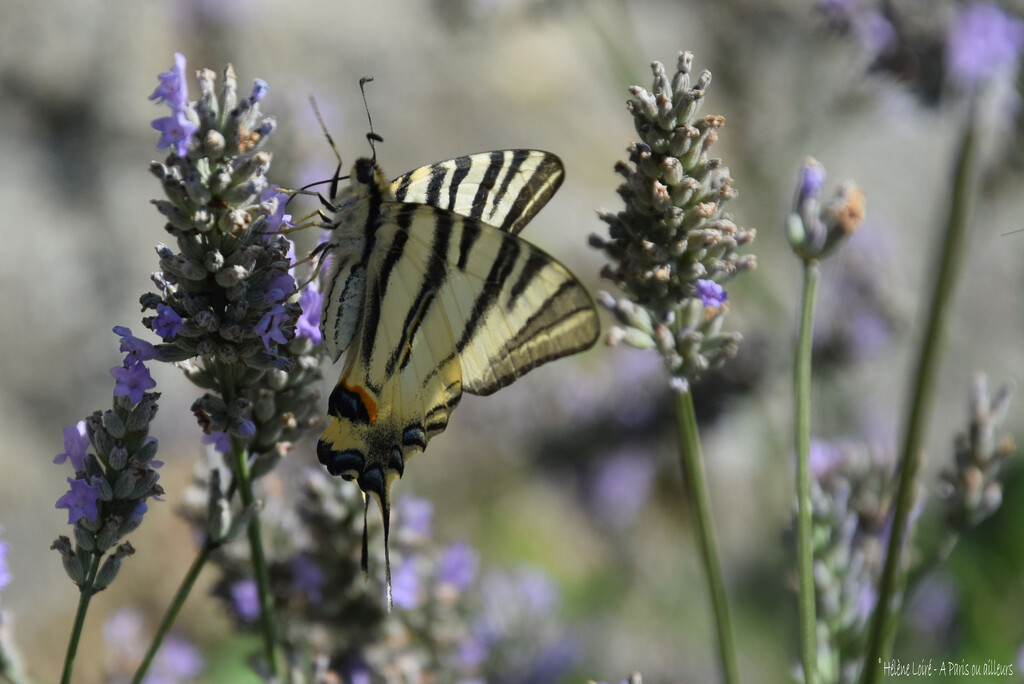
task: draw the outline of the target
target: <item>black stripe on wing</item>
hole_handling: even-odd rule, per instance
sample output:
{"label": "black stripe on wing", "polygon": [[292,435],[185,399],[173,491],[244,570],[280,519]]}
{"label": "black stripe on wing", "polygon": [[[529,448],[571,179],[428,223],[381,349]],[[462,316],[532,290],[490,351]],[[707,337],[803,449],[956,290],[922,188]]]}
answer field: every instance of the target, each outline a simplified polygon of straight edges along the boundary
{"label": "black stripe on wing", "polygon": [[564,174],[561,162],[555,155],[543,151],[518,149],[478,153],[439,162],[413,170],[395,179],[391,185],[392,198],[398,202],[424,204],[449,210],[461,215],[481,220],[508,232],[518,233],[546,203],[561,184]]}
{"label": "black stripe on wing", "polygon": [[435,209],[433,213],[435,220],[431,244],[430,254],[420,287],[409,308],[403,325],[401,337],[389,356],[385,369],[386,376],[393,374],[396,364],[403,369],[410,358],[409,350],[412,346],[414,336],[434,300],[434,294],[444,283],[447,277],[447,257],[453,228],[454,216],[451,212]]}
{"label": "black stripe on wing", "polygon": [[497,301],[508,277],[512,271],[519,256],[521,247],[519,239],[513,235],[505,233],[499,251],[492,264],[482,290],[475,300],[474,305],[460,337],[456,344],[456,352],[460,354],[477,333],[479,327],[487,314]]}
{"label": "black stripe on wing", "polygon": [[404,205],[395,218],[395,223],[402,229],[394,232],[394,238],[387,248],[380,270],[368,285],[364,307],[363,337],[361,343],[362,363],[368,368],[373,352],[381,314],[381,304],[386,297],[391,275],[402,257],[409,237],[408,230],[416,211],[416,205]]}

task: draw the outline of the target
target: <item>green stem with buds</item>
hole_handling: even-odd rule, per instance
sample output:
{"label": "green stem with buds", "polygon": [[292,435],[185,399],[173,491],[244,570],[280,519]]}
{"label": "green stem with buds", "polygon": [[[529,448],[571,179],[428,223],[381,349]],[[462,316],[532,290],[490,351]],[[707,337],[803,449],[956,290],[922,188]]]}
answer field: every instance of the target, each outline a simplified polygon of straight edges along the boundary
{"label": "green stem with buds", "polygon": [[799,590],[798,595],[798,605],[802,659],[805,684],[814,684],[817,680],[816,606],[813,558],[811,480],[809,459],[810,443],[810,395],[813,323],[816,295],[820,272],[817,261],[807,259],[804,263],[803,291],[800,329],[794,375],[794,389],[796,410],[795,421],[795,439],[797,462],[796,474],[797,516],[797,558]]}
{"label": "green stem with buds", "polygon": [[70,684],[77,650],[84,626],[85,618],[93,593],[93,586],[100,567],[101,555],[92,554],[90,564],[84,584],[80,587],[80,596],[72,631],[67,650],[60,684]]}
{"label": "green stem with buds", "polygon": [[684,482],[696,524],[702,562],[709,585],[713,611],[716,621],[719,655],[725,683],[730,684],[739,684],[739,675],[728,601],[711,513],[709,495],[692,395],[690,391],[676,393],[676,413],[680,447],[680,459],[684,476]]}
{"label": "green stem with buds", "polygon": [[862,679],[863,684],[875,684],[882,675],[882,663],[889,658],[900,607],[892,605],[894,597],[899,594],[901,557],[908,530],[908,517],[913,506],[915,478],[922,459],[922,450],[934,400],[941,353],[953,297],[967,250],[968,218],[973,179],[976,133],[972,110],[958,151],[948,216],[938,271],[933,285],[927,325],[921,344],[914,384],[914,391],[898,473],[899,484],[885,565],[879,586],[878,599],[873,617]]}

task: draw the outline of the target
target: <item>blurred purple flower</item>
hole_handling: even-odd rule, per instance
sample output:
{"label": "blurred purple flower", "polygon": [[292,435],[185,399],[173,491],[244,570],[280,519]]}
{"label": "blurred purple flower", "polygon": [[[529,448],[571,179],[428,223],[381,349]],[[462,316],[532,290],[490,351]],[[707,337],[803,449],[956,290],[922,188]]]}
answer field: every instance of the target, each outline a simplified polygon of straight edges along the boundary
{"label": "blurred purple flower", "polygon": [[873,10],[863,13],[855,26],[855,34],[861,45],[868,53],[876,57],[890,52],[898,43],[899,36],[894,26],[882,13]]}
{"label": "blurred purple flower", "polygon": [[296,336],[309,339],[312,344],[317,345],[321,344],[322,338],[320,327],[322,304],[322,296],[317,287],[315,281],[311,281],[303,290],[300,296],[299,302],[302,312],[296,324]]}
{"label": "blurred purple flower", "polygon": [[198,129],[198,125],[189,120],[185,112],[181,111],[174,111],[171,116],[160,118],[151,122],[151,126],[162,134],[157,144],[157,149],[164,149],[173,145],[175,154],[183,159],[187,154],[191,138]]}
{"label": "blurred purple flower", "polygon": [[[623,426],[634,427],[641,425],[649,419],[655,409],[657,390],[651,387],[656,384],[660,388],[664,371],[664,364],[660,356],[647,351],[623,346],[610,358],[606,373],[599,374],[589,373],[571,366],[566,380],[552,387],[554,404],[561,413],[556,421],[549,415],[544,418],[552,422],[593,421],[595,415],[605,416],[610,415]],[[610,407],[609,396],[614,396],[614,407]]]}
{"label": "blurred purple flower", "polygon": [[576,662],[578,649],[577,645],[571,638],[563,638],[545,646],[541,653],[531,663],[525,674],[511,677],[502,677],[499,681],[509,684],[539,684],[558,681]]}
{"label": "blurred purple flower", "polygon": [[823,479],[829,472],[843,461],[844,455],[842,448],[834,442],[819,440],[815,440],[810,443],[809,456],[809,465],[812,476],[817,480]]}
{"label": "blurred purple flower", "polygon": [[190,642],[180,636],[171,634],[165,639],[153,662],[151,669],[142,684],[177,684],[183,681],[192,680],[201,675],[205,667],[205,662],[198,648]]}
{"label": "blurred purple flower", "polygon": [[719,284],[711,280],[703,279],[698,279],[696,286],[696,293],[705,307],[719,306],[727,300],[728,296],[723,287]]}
{"label": "blurred purple flower", "polygon": [[97,502],[100,491],[98,487],[91,485],[86,479],[77,479],[67,478],[71,489],[57,500],[55,507],[68,509],[68,524],[74,524],[83,517],[90,521],[95,521],[98,515]]}
{"label": "blurred purple flower", "polygon": [[102,628],[103,637],[111,653],[115,655],[117,660],[122,660],[134,663],[139,662],[144,657],[146,645],[143,635],[145,624],[144,616],[137,608],[120,608],[104,621]]}
{"label": "blurred purple flower", "polygon": [[952,625],[958,605],[956,587],[950,580],[943,578],[929,578],[923,582],[913,595],[907,608],[907,614],[910,621],[920,630],[935,633],[941,633]]}
{"label": "blurred purple flower", "polygon": [[[104,640],[119,667],[135,668],[143,659],[149,639],[143,614],[135,608],[124,608],[117,611],[104,622],[102,629]],[[171,633],[164,641],[151,666],[142,684],[174,684],[199,677],[205,666],[204,660],[196,647],[180,636]],[[115,676],[110,681],[114,682],[129,681]]]}
{"label": "blurred purple flower", "polygon": [[420,537],[429,537],[432,532],[433,505],[429,500],[412,496],[407,496],[400,501],[399,508],[399,518],[403,532],[407,532]]}
{"label": "blurred purple flower", "polygon": [[70,459],[72,467],[77,471],[85,471],[84,458],[90,445],[86,429],[86,424],[84,420],[72,426],[68,426],[63,429],[65,451],[54,458],[53,463],[59,465]]}
{"label": "blurred purple flower", "polygon": [[858,0],[819,0],[818,5],[818,9],[824,14],[827,19],[837,22],[850,22],[856,16],[857,10]]}
{"label": "blurred purple flower", "polygon": [[488,574],[484,579],[481,591],[489,607],[484,610],[485,615],[490,612],[501,611],[505,605],[514,605],[517,610],[522,612],[547,615],[555,610],[559,603],[559,592],[551,578],[541,571],[533,568],[522,568],[513,572]]}
{"label": "blurred purple flower", "polygon": [[360,660],[356,660],[348,662],[339,667],[338,670],[343,676],[343,681],[349,684],[372,684],[372,678],[369,670],[366,664]]}
{"label": "blurred purple flower", "polygon": [[647,499],[656,473],[655,461],[645,452],[637,450],[625,450],[614,455],[600,464],[589,479],[589,497],[592,508],[605,521],[626,527],[633,522]]}
{"label": "blurred purple flower", "polygon": [[124,362],[142,362],[151,360],[156,358],[158,354],[156,347],[152,344],[133,335],[128,327],[121,326],[115,326],[112,331],[120,337],[120,351],[128,353]]}
{"label": "blurred purple flower", "polygon": [[859,358],[870,358],[882,350],[891,336],[891,328],[888,322],[876,311],[859,311],[853,318],[852,333],[852,349]]}
{"label": "blurred purple flower", "polygon": [[266,313],[257,324],[255,328],[255,332],[260,335],[267,351],[271,351],[271,341],[281,344],[287,343],[287,339],[280,326],[288,321],[288,313],[283,305],[277,304]]}
{"label": "blurred purple flower", "polygon": [[1019,59],[1024,42],[1024,22],[1018,17],[1008,14],[994,2],[976,2],[961,9],[951,23],[947,46],[947,63],[952,81],[969,88],[979,86],[990,77],[1015,65]]}
{"label": "blurred purple flower", "polygon": [[474,632],[469,635],[458,647],[458,657],[459,661],[465,668],[470,669],[474,668],[484,662],[487,658],[489,654],[489,640],[482,634]]}
{"label": "blurred purple flower", "polygon": [[869,583],[865,583],[861,588],[857,604],[857,619],[860,624],[866,624],[868,620],[874,611],[878,599],[877,590],[873,584]]}
{"label": "blurred purple flower", "polygon": [[227,454],[231,449],[230,435],[225,432],[212,432],[208,434],[204,434],[201,438],[201,443],[213,445],[215,450],[222,454]]}
{"label": "blurred purple flower", "polygon": [[175,312],[173,308],[166,304],[161,304],[156,307],[157,315],[153,322],[153,329],[162,339],[167,340],[173,339],[184,325],[182,318]]}
{"label": "blurred purple flower", "polygon": [[243,620],[251,622],[256,620],[260,615],[260,602],[257,585],[254,579],[242,579],[230,587],[230,593],[234,610]]}
{"label": "blurred purple flower", "polygon": [[8,546],[6,542],[0,541],[0,590],[2,590],[9,584],[11,577],[7,561]]}
{"label": "blurred purple flower", "polygon": [[156,383],[152,378],[149,370],[141,361],[130,365],[112,368],[110,373],[116,380],[113,396],[128,396],[134,405],[142,401],[145,391],[156,387]]}
{"label": "blurred purple flower", "polygon": [[467,543],[457,543],[447,547],[440,560],[439,581],[453,586],[460,591],[465,591],[472,583],[476,577],[478,569],[478,559],[476,554]]}
{"label": "blurred purple flower", "polygon": [[899,36],[891,22],[880,12],[857,0],[819,0],[818,8],[829,22],[852,33],[860,45],[868,54],[877,57],[888,52],[896,45]]}
{"label": "blurred purple flower", "polygon": [[394,571],[392,578],[392,595],[394,606],[410,610],[417,607],[420,603],[420,580],[417,572],[416,561],[414,557],[407,557]]}
{"label": "blurred purple flower", "polygon": [[181,111],[188,105],[188,98],[187,80],[185,75],[186,59],[182,53],[174,53],[175,64],[171,70],[159,74],[160,84],[148,98],[154,100],[156,104],[167,103],[172,110]]}
{"label": "blurred purple flower", "polygon": [[302,554],[294,558],[291,563],[291,571],[292,581],[295,588],[305,593],[310,602],[319,602],[323,596],[322,591],[326,581],[324,570],[308,555]]}

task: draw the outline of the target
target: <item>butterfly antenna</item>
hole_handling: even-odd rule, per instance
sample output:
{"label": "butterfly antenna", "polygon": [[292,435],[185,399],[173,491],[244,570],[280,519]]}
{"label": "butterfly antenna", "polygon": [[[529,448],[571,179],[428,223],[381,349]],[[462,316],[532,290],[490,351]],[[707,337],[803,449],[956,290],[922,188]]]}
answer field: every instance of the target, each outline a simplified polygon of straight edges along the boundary
{"label": "butterfly antenna", "polygon": [[310,93],[309,100],[312,108],[324,134],[328,141],[338,161],[338,165],[331,181],[330,194],[332,199],[337,196],[338,183],[341,179],[340,173],[343,165],[342,158],[333,139],[328,130],[317,104],[314,96]]}
{"label": "butterfly antenna", "polygon": [[374,81],[373,77],[362,77],[359,82],[370,129],[369,133],[367,133],[367,139],[370,144],[373,153],[372,160],[376,164],[376,155],[375,142],[383,142],[383,138],[373,131],[372,120],[366,97],[365,88],[365,84]]}

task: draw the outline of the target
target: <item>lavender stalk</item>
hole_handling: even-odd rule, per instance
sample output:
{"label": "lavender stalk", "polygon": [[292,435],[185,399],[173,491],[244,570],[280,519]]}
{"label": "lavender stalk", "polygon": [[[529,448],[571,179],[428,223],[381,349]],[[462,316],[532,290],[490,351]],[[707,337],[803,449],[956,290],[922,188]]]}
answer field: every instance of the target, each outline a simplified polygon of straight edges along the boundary
{"label": "lavender stalk", "polygon": [[804,681],[810,683],[818,681],[817,619],[815,613],[815,591],[811,476],[810,459],[810,390],[814,311],[820,274],[819,261],[832,253],[859,227],[864,215],[863,193],[851,184],[844,184],[830,203],[822,210],[818,198],[825,176],[825,169],[813,159],[808,159],[803,166],[792,213],[787,218],[786,231],[792,250],[802,260],[804,274],[799,338],[794,366],[794,385],[795,407],[794,434],[797,458],[796,479],[797,509],[797,526],[798,608]]}
{"label": "lavender stalk", "polygon": [[609,330],[607,342],[660,351],[675,390],[681,466],[695,521],[703,565],[708,579],[718,635],[719,657],[726,682],[737,682],[739,677],[725,584],[718,552],[690,384],[737,352],[740,335],[721,332],[728,298],[722,283],[755,266],[754,257],[737,255],[737,249],[753,240],[755,232],[739,228],[723,210],[724,203],[736,195],[728,170],[720,159],[709,158],[709,150],[725,120],[719,116],[697,117],[712,75],[706,70],[692,80],[693,54],[683,52],[671,80],[662,63],[653,62],[654,83],[651,91],[634,85],[628,105],[641,141],[630,145],[630,164],[619,163],[615,169],[626,178],[619,191],[627,207],[618,213],[600,212],[600,218],[608,224],[610,240],[592,235],[591,245],[605,252],[611,262],[601,273],[627,295],[620,299],[603,292],[599,300],[622,324]]}

